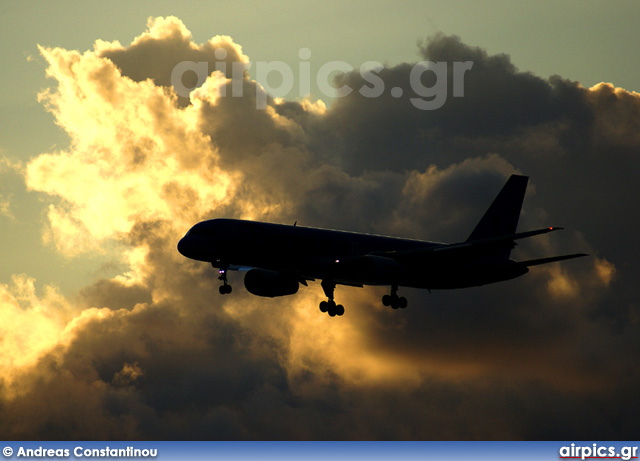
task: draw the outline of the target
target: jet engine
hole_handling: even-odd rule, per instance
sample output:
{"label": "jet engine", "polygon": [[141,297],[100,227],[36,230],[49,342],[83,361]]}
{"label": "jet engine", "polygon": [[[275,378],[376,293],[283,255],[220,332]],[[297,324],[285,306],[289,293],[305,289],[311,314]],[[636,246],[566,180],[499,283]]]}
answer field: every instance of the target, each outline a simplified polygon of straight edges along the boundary
{"label": "jet engine", "polygon": [[275,297],[295,294],[298,290],[299,286],[299,282],[295,276],[281,272],[263,269],[251,269],[246,274],[244,278],[244,284],[247,290],[254,295],[265,297]]}

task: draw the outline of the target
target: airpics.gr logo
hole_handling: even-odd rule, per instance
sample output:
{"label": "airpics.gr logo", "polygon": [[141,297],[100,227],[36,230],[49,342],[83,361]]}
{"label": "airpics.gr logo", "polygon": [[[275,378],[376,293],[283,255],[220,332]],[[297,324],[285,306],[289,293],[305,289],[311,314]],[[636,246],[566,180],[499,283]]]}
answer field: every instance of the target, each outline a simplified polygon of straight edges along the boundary
{"label": "airpics.gr logo", "polygon": [[569,446],[561,447],[559,451],[559,459],[616,459],[629,460],[638,458],[637,454],[638,446],[622,446],[619,449],[613,446],[600,446],[595,443],[585,446],[580,446],[573,443]]}
{"label": "airpics.gr logo", "polygon": [[[293,91],[297,79],[298,96],[302,98],[310,94],[312,80],[310,59],[311,51],[307,48],[300,49],[298,55],[301,60],[298,64],[297,77],[291,66],[281,61],[236,62],[226,63],[227,51],[223,48],[217,48],[214,53],[216,62],[212,70],[208,61],[182,61],[173,68],[171,76],[171,83],[177,95],[188,98],[191,92],[204,84],[207,78],[212,72],[217,71],[231,79],[231,97],[242,97],[244,90],[243,80],[245,71],[255,67],[256,80],[265,91],[256,86],[256,109],[265,109],[267,105],[267,93],[273,97],[285,97]],[[409,74],[408,88],[396,85],[389,89],[385,88],[385,82],[379,75],[384,68],[383,64],[376,61],[367,61],[360,67],[359,74],[363,81],[358,91],[364,98],[376,98],[384,95],[387,90],[393,98],[405,97],[405,88],[414,93],[409,99],[412,105],[421,110],[437,110],[445,104],[448,93],[448,71],[452,68],[453,97],[463,97],[465,72],[472,69],[473,61],[436,62],[428,61],[419,62],[413,65]],[[321,66],[316,73],[315,83],[322,94],[332,98],[342,98],[357,90],[346,84],[337,88],[331,85],[330,77],[334,72],[349,73],[355,70],[351,65],[343,61],[329,61]],[[187,88],[183,82],[183,77],[190,72],[194,72],[198,79],[194,86]],[[269,85],[270,76],[280,80],[280,84],[276,86]],[[222,97],[228,96],[224,84],[219,90]],[[430,85],[423,83],[426,79],[435,82]]]}

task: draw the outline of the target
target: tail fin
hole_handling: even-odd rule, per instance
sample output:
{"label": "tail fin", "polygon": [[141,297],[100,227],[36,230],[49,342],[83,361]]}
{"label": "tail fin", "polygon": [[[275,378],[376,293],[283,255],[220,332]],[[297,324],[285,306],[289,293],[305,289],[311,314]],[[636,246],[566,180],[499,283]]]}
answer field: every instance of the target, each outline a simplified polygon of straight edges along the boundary
{"label": "tail fin", "polygon": [[[515,234],[528,181],[528,176],[512,175],[508,180],[467,240],[468,241],[478,240],[507,235]],[[506,249],[504,257],[508,257],[511,249]]]}

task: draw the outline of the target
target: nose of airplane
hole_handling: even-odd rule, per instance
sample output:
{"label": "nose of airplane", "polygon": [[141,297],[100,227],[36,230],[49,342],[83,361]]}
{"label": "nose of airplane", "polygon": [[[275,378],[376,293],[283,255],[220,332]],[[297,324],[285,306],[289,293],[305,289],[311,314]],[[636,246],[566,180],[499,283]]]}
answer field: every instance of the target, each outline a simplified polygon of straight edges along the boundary
{"label": "nose of airplane", "polygon": [[192,227],[177,244],[177,249],[179,253],[188,258],[201,261],[211,261],[213,257],[218,258],[221,256],[218,253],[220,249],[217,244],[219,240],[215,231],[212,227],[212,221],[205,221]]}
{"label": "nose of airplane", "polygon": [[179,252],[179,253],[186,257],[189,257],[189,250],[190,246],[187,235],[178,242],[177,248]]}
{"label": "nose of airplane", "polygon": [[201,235],[195,235],[190,232],[185,235],[177,244],[177,249],[179,253],[188,258],[196,260],[207,261],[209,260],[209,246],[207,243],[205,238]]}

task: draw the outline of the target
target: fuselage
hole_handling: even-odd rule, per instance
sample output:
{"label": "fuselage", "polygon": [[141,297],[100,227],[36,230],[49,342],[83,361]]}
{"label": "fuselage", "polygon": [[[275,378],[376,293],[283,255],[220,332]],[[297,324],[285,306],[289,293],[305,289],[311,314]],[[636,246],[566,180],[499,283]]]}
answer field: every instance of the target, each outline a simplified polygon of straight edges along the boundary
{"label": "fuselage", "polygon": [[469,257],[469,251],[460,257],[453,256],[439,257],[436,248],[448,246],[442,243],[333,230],[230,219],[214,219],[196,224],[178,244],[178,249],[183,255],[192,259],[209,262],[220,268],[248,267],[294,273],[302,280],[330,278],[339,284],[354,285],[396,285],[420,288],[441,289],[475,286],[516,277],[527,272],[526,268],[515,265],[511,259],[498,258],[480,252]]}

